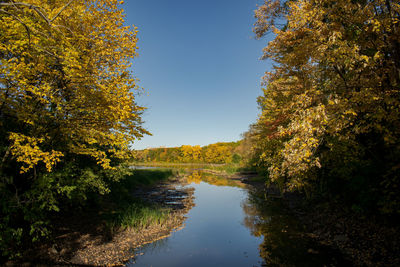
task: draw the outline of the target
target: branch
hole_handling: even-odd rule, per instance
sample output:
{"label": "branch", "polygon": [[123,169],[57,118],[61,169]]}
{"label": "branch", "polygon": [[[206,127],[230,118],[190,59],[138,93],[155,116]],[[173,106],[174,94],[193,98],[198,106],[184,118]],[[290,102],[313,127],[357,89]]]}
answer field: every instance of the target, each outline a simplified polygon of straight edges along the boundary
{"label": "branch", "polygon": [[5,154],[2,158],[2,160],[0,164],[1,169],[4,165],[8,156],[9,156],[11,150],[11,146],[8,146],[7,150],[6,150]]}
{"label": "branch", "polygon": [[2,9],[0,9],[0,11],[11,16],[20,22],[25,28],[26,29],[29,41],[29,45],[30,45],[31,39],[30,34],[30,30],[28,26],[24,23],[16,16],[11,13],[8,12]]}
{"label": "branch", "polygon": [[[62,7],[60,11],[51,19],[49,19],[41,10],[40,12],[41,7],[34,5],[21,2],[4,3],[0,3],[0,6],[13,6],[15,7],[19,5],[20,6],[24,6],[34,10],[49,24],[52,22],[66,9],[74,0],[70,0],[64,7]],[[2,9],[1,11],[3,11]]]}
{"label": "branch", "polygon": [[339,75],[342,79],[344,82],[344,84],[347,90],[349,88],[347,82],[346,77],[345,79],[344,75],[339,68],[335,65],[333,67],[337,74],[339,74]]}
{"label": "branch", "polygon": [[49,25],[50,23],[50,22],[46,15],[45,15],[40,11],[41,7],[30,4],[25,3],[21,2],[14,2],[12,3],[0,3],[0,6],[15,6],[19,5],[20,6],[24,6],[29,8],[35,10],[37,14],[43,18]]}
{"label": "branch", "polygon": [[74,0],[70,0],[56,15],[49,21],[52,22],[59,16],[61,12],[67,8]]}
{"label": "branch", "polygon": [[[19,10],[18,6],[27,7],[34,10],[37,14],[45,20],[50,27],[51,27],[51,23],[75,0],[70,0],[66,5],[62,7],[58,13],[51,19],[48,18],[45,14],[46,12],[39,6],[34,5],[21,2],[14,2],[8,3],[0,2],[0,12],[2,12],[13,17],[15,19],[19,21],[25,28],[26,29],[29,40],[29,45],[31,41],[31,31],[29,27],[24,23],[23,23],[21,19],[15,15],[1,8],[2,7],[13,7],[17,9],[18,8]],[[61,25],[56,25],[56,27],[61,27]],[[72,32],[70,29],[64,26],[66,28],[71,32]]]}

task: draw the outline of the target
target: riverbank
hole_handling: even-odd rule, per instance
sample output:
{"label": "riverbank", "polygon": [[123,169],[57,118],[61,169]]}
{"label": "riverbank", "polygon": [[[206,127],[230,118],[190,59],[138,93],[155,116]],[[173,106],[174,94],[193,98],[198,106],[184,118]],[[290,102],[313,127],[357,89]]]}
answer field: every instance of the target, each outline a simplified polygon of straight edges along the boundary
{"label": "riverbank", "polygon": [[[7,266],[106,266],[121,266],[129,260],[135,258],[135,249],[148,243],[167,237],[173,232],[183,227],[186,213],[193,207],[193,188],[182,186],[188,183],[199,184],[204,181],[217,186],[238,187],[261,191],[261,198],[273,199],[283,203],[282,208],[284,213],[288,212],[294,215],[302,226],[296,237],[300,241],[309,240],[333,251],[337,250],[350,262],[355,266],[400,266],[398,253],[400,242],[397,234],[400,230],[398,226],[385,224],[373,217],[365,217],[339,209],[340,205],[315,205],[305,202],[301,195],[293,193],[281,195],[276,187],[265,187],[263,180],[254,173],[228,173],[222,170],[208,169],[190,169],[184,172],[156,169],[136,170],[136,180],[126,180],[122,187],[117,188],[113,194],[121,195],[121,190],[130,188],[129,193],[134,202],[117,210],[109,201],[100,201],[101,207],[74,213],[74,216],[63,216],[54,221],[54,229],[51,241],[42,243],[33,249],[26,251],[23,261],[9,262]],[[324,254],[322,250],[307,247],[302,258],[309,254]],[[131,217],[128,207],[133,206],[136,213]],[[277,235],[275,241],[279,243],[281,236]],[[275,233],[288,230],[283,228]],[[253,212],[249,209],[249,219]],[[284,227],[278,222],[277,227]],[[136,220],[126,220],[132,217]],[[267,222],[265,226],[272,227]],[[268,245],[265,250],[270,251]],[[258,222],[256,216],[254,222]]]}
{"label": "riverbank", "polygon": [[300,221],[304,228],[304,235],[308,238],[313,239],[322,246],[326,246],[341,252],[350,263],[355,266],[400,266],[400,258],[399,254],[400,248],[400,225],[392,218],[384,218],[380,216],[373,215],[361,214],[345,208],[343,203],[313,203],[307,202],[302,194],[296,193],[289,193],[281,194],[276,186],[266,186],[261,177],[253,173],[240,173],[230,174],[212,170],[203,170],[204,172],[211,173],[222,176],[228,179],[239,180],[243,183],[251,185],[255,189],[259,191],[264,197],[272,199],[279,199],[288,209],[291,214]]}
{"label": "riverbank", "polygon": [[190,163],[168,162],[131,162],[132,167],[133,166],[146,167],[169,168],[180,170],[182,171],[187,170],[209,170],[231,175],[239,173],[243,170],[243,166],[238,163],[219,163],[221,164],[215,163]]}
{"label": "riverbank", "polygon": [[[124,210],[118,209],[115,204],[106,199],[99,201],[102,206],[62,215],[54,219],[52,234],[48,241],[39,243],[34,247],[26,250],[21,260],[7,262],[5,266],[68,266],[72,265],[109,266],[121,266],[130,259],[134,257],[134,249],[145,244],[164,238],[184,225],[185,215],[193,205],[193,190],[180,186],[186,182],[182,176],[174,175],[164,179],[160,177],[172,171],[140,170],[141,174],[149,172],[152,178],[159,176],[159,180],[146,185],[135,186],[129,193],[134,201],[128,206],[124,206]],[[133,208],[134,215],[126,212],[127,208]],[[121,193],[116,190],[115,194]]]}
{"label": "riverbank", "polygon": [[400,248],[400,239],[399,235],[400,229],[399,225],[390,220],[374,215],[364,215],[343,209],[340,204],[331,203],[323,205],[316,205],[307,207],[294,204],[291,200],[287,200],[287,202],[296,216],[304,224],[309,236],[322,244],[337,248],[352,261],[355,266],[400,266],[400,258],[399,254]]}
{"label": "riverbank", "polygon": [[304,235],[315,240],[322,245],[337,249],[351,262],[353,266],[400,266],[400,238],[398,234],[400,231],[400,226],[393,221],[395,220],[371,215],[364,215],[344,208],[344,205],[340,203],[331,203],[325,202],[320,204],[307,202],[301,194],[295,193],[286,193],[282,195],[277,194],[278,190],[274,187],[264,188],[266,197],[280,198],[285,205],[294,216],[300,221],[304,228]]}
{"label": "riverbank", "polygon": [[228,180],[248,184],[255,188],[264,192],[263,194],[268,198],[280,199],[288,209],[301,223],[305,229],[304,235],[314,240],[323,246],[327,246],[338,250],[355,266],[400,266],[400,257],[398,253],[400,250],[400,226],[392,219],[357,213],[351,210],[345,208],[344,203],[330,203],[326,202],[316,203],[307,202],[302,194],[294,193],[290,193],[280,194],[278,188],[273,186],[265,187],[262,177],[257,176],[257,174],[248,172],[241,172],[232,173],[226,172],[220,165],[219,169],[202,166],[201,172],[222,177]]}
{"label": "riverbank", "polygon": [[242,165],[234,163],[224,164],[200,163],[181,163],[159,162],[135,162],[133,166],[140,168],[170,168],[178,170],[183,173],[200,172],[209,174],[217,176],[228,180],[235,181],[239,181],[243,183],[248,184],[261,189],[265,187],[265,182],[264,178],[260,176],[254,171],[250,170]]}

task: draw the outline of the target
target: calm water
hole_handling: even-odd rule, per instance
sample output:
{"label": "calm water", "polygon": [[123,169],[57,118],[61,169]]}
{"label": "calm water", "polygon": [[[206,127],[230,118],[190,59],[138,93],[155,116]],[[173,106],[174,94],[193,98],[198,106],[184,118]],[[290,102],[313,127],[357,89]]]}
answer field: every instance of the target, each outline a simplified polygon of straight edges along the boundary
{"label": "calm water", "polygon": [[[222,178],[211,178],[207,175],[207,183],[199,180],[198,173],[190,186],[195,188],[195,202],[196,206],[191,209],[183,229],[173,233],[170,237],[145,246],[136,251],[137,258],[128,262],[127,266],[165,267],[196,266],[349,266],[337,252],[318,246],[301,233],[302,228],[293,218],[282,212],[284,209],[279,202],[268,201],[247,189],[241,188],[239,184],[224,183]],[[212,185],[210,182],[218,185]]]}

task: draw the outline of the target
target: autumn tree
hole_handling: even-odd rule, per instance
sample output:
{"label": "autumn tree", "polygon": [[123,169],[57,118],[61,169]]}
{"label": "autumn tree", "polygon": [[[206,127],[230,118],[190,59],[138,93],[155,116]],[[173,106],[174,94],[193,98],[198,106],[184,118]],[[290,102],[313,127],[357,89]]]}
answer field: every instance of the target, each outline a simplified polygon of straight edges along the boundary
{"label": "autumn tree", "polygon": [[204,158],[206,162],[211,163],[229,163],[231,160],[232,153],[228,146],[225,145],[221,143],[216,143],[206,146],[204,149],[204,154],[205,154]]}
{"label": "autumn tree", "polygon": [[[1,228],[10,223],[16,226],[13,215],[19,211],[26,212],[31,209],[24,217],[32,222],[31,236],[45,234],[44,221],[33,218],[35,211],[39,214],[46,210],[58,210],[58,197],[72,198],[76,192],[95,190],[101,193],[107,192],[107,183],[104,177],[93,174],[93,170],[88,170],[89,162],[96,162],[98,170],[113,169],[119,161],[130,156],[129,145],[136,139],[147,133],[141,126],[141,113],[144,109],[135,103],[136,82],[130,70],[131,61],[136,55],[137,45],[136,28],[125,26],[123,10],[119,6],[123,1],[111,0],[88,0],[84,1],[70,0],[51,1],[37,0],[25,0],[21,1],[0,1],[0,111],[1,195],[3,206]],[[21,234],[21,228],[7,229],[9,235],[16,236]],[[50,175],[62,169],[69,171],[67,175]]]}
{"label": "autumn tree", "polygon": [[[272,59],[275,65],[272,70],[265,74],[263,94],[258,100],[262,112],[255,127],[257,158],[268,170],[269,179],[280,183],[283,189],[293,190],[298,189],[311,193],[318,188],[337,187],[338,192],[344,189],[339,184],[346,184],[347,195],[357,199],[359,204],[367,199],[361,195],[367,195],[380,206],[382,211],[391,212],[400,212],[398,193],[395,185],[399,183],[400,129],[400,46],[399,23],[400,5],[395,1],[378,0],[374,1],[271,1],[267,0],[255,12],[256,22],[254,30],[258,39],[271,32],[275,37],[264,50],[264,58]],[[372,197],[377,191],[382,194],[376,198]],[[362,190],[356,185],[364,184]]]}
{"label": "autumn tree", "polygon": [[179,147],[171,147],[167,148],[163,147],[153,148],[135,151],[134,159],[139,162],[165,162],[188,163],[239,163],[243,159],[248,157],[248,152],[247,152],[249,144],[244,145],[242,141],[236,142],[221,142],[201,147],[198,145],[194,146],[188,145],[183,145]]}
{"label": "autumn tree", "polygon": [[194,146],[188,145],[182,145],[180,148],[180,156],[179,158],[181,162],[197,162],[201,161],[201,147],[198,145]]}

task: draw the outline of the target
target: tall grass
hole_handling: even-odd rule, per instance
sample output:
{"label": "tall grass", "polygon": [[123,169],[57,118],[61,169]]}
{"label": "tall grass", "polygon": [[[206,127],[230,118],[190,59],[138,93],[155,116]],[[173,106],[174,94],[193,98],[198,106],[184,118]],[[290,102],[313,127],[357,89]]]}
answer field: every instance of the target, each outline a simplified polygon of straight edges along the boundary
{"label": "tall grass", "polygon": [[134,203],[126,207],[115,217],[114,223],[120,227],[125,228],[132,228],[139,229],[146,228],[150,226],[159,226],[164,224],[168,219],[170,214],[170,210],[154,205],[150,205],[139,202]]}
{"label": "tall grass", "polygon": [[170,210],[154,204],[148,203],[140,199],[133,197],[132,191],[139,187],[144,187],[151,186],[160,181],[165,180],[174,175],[173,170],[164,169],[134,170],[130,169],[124,179],[111,185],[111,193],[102,200],[102,207],[108,207],[108,209],[102,211],[102,216],[106,221],[106,227],[111,234],[111,236],[117,231],[121,229],[132,228],[138,230],[152,226],[161,226],[170,218]]}

